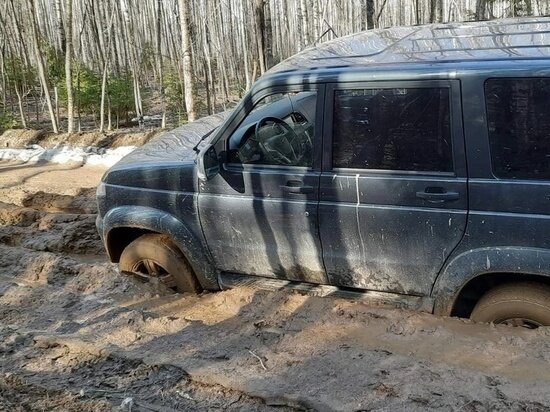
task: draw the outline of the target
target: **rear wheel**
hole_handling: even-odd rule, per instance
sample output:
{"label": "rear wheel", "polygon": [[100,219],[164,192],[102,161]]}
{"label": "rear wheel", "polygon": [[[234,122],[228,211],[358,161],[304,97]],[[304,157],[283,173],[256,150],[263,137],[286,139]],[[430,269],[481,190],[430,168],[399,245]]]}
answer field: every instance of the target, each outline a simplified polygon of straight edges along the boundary
{"label": "rear wheel", "polygon": [[157,279],[167,287],[179,292],[188,292],[197,293],[202,290],[188,262],[180,251],[167,236],[155,234],[148,234],[140,237],[129,244],[124,250],[120,258],[119,265],[119,269],[123,272],[129,273],[143,280]]}
{"label": "rear wheel", "polygon": [[542,326],[550,326],[550,286],[534,282],[523,282],[504,284],[488,291],[479,301],[475,307],[471,315],[471,319],[477,322],[492,322],[496,324],[504,324],[512,326],[517,326],[532,329]]}

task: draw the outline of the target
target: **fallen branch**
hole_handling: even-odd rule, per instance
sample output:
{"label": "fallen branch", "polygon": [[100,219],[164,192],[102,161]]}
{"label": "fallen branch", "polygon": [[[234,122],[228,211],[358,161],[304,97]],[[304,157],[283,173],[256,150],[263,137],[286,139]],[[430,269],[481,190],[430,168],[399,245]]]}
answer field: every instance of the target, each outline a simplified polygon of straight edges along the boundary
{"label": "fallen branch", "polygon": [[267,371],[267,369],[264,364],[261,358],[253,352],[250,350],[248,350],[249,353],[257,359],[259,360],[260,364],[261,365],[263,369]]}

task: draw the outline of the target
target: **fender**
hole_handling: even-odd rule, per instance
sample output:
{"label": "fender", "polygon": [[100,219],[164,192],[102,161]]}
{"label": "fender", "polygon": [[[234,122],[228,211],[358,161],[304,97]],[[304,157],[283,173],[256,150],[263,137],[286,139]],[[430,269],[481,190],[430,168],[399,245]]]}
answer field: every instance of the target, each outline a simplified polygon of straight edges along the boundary
{"label": "fender", "polygon": [[167,212],[153,208],[141,206],[121,206],[112,209],[107,213],[103,219],[102,225],[103,239],[106,244],[109,232],[115,228],[135,228],[144,229],[163,234],[168,235],[181,250],[189,262],[202,286],[206,289],[219,290],[218,277],[218,273],[214,266],[205,246],[202,239],[197,238],[182,221]]}
{"label": "fender", "polygon": [[489,273],[516,273],[546,276],[550,277],[550,250],[537,248],[515,247],[488,247],[484,248],[474,249],[459,254],[450,260],[436,280],[431,295],[435,300],[434,313],[440,315],[450,315],[454,304],[463,287],[471,280],[481,275]]}

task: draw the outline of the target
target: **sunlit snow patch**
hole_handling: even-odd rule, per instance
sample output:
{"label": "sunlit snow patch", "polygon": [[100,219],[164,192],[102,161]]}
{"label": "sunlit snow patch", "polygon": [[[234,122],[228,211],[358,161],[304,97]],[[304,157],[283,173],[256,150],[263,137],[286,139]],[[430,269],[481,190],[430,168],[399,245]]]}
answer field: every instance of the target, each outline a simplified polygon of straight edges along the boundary
{"label": "sunlit snow patch", "polygon": [[58,164],[71,163],[77,163],[110,167],[120,160],[120,159],[137,148],[134,146],[124,146],[112,149],[99,148],[91,146],[86,148],[67,146],[62,146],[49,149],[46,149],[38,145],[31,145],[24,149],[0,149],[0,160],[6,160],[28,162],[34,162],[45,161]]}

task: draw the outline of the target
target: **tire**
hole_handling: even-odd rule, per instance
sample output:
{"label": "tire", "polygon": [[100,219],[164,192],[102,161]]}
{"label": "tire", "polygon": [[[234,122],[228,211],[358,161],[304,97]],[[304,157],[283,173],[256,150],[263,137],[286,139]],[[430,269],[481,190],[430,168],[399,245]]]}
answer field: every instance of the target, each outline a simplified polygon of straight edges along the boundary
{"label": "tire", "polygon": [[507,324],[513,326],[520,326],[528,328],[535,328],[541,326],[550,326],[550,286],[543,284],[532,282],[523,282],[519,283],[509,283],[498,286],[490,290],[479,300],[472,313],[470,318],[477,322],[491,322],[497,324]]}
{"label": "tire", "polygon": [[199,293],[202,289],[194,274],[192,269],[188,262],[181,252],[173,243],[168,236],[153,234],[147,234],[138,238],[129,244],[124,250],[119,261],[119,268],[121,272],[132,274],[144,280],[151,280],[151,278],[157,278],[167,287],[182,293],[186,292]]}

